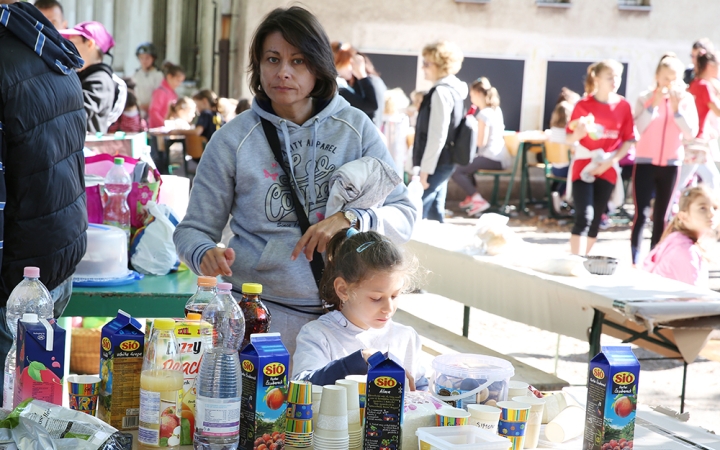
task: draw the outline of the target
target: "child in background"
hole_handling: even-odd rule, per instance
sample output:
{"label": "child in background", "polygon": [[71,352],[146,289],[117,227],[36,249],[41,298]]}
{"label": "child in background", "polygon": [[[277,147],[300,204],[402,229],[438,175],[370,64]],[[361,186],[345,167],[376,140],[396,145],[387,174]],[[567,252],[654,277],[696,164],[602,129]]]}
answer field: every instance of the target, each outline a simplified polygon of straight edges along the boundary
{"label": "child in background", "polygon": [[136,55],[141,66],[132,77],[136,85],[135,92],[139,108],[144,116],[147,115],[153,92],[160,87],[164,77],[162,72],[155,67],[157,52],[155,47],[151,42],[146,42],[137,46]]}
{"label": "child in background", "polygon": [[196,103],[189,97],[182,97],[170,103],[164,125],[167,130],[189,130],[194,128],[192,124],[195,118],[196,112]]}
{"label": "child in background", "polygon": [[411,103],[400,87],[385,91],[384,115],[381,130],[386,139],[388,149],[395,163],[397,172],[402,179],[404,175],[405,160],[408,155],[409,118],[405,111]]}
{"label": "child in background", "polygon": [[218,109],[219,104],[217,95],[212,91],[208,89],[204,89],[193,96],[199,115],[194,130],[195,134],[202,136],[209,142],[215,131],[219,130],[221,126],[226,123]]}
{"label": "child in background", "polygon": [[108,132],[113,133],[119,131],[134,133],[142,132],[147,130],[147,122],[141,117],[136,97],[133,90],[129,89],[127,93],[125,108],[119,119],[109,127]]}
{"label": "child in background", "polygon": [[700,287],[708,288],[709,278],[709,271],[703,241],[714,236],[718,225],[717,216],[718,203],[712,191],[704,185],[684,190],[680,197],[678,213],[666,229],[659,243],[650,253],[644,263],[643,270]]}
{"label": "child in background", "polygon": [[[566,145],[567,137],[566,128],[572,113],[574,105],[563,99],[563,94],[562,94],[551,115],[549,141],[555,143]],[[561,213],[565,204],[566,183],[554,181],[552,185],[552,195],[553,207],[557,213]],[[551,172],[553,176],[561,178],[567,178],[569,171],[569,162],[567,163],[552,163]]]}
{"label": "child in background", "polygon": [[368,370],[367,359],[377,351],[388,351],[400,359],[408,375],[411,390],[415,389],[415,379],[418,387],[427,385],[417,364],[421,349],[421,342],[416,331],[410,327],[394,323],[391,319],[397,308],[398,296],[411,287],[410,282],[416,270],[417,264],[416,259],[405,255],[402,250],[380,234],[371,231],[361,233],[352,228],[337,233],[327,245],[327,261],[320,288],[320,295],[330,312],[303,326],[297,337],[297,346],[293,359],[293,380],[308,380],[318,385],[332,384],[348,375],[365,375]]}
{"label": "child in background", "polygon": [[148,123],[150,128],[158,128],[164,126],[164,121],[168,113],[170,103],[179,97],[175,91],[185,81],[185,75],[183,67],[167,62],[162,66],[165,76],[159,88],[155,89],[152,95],[148,111]]}

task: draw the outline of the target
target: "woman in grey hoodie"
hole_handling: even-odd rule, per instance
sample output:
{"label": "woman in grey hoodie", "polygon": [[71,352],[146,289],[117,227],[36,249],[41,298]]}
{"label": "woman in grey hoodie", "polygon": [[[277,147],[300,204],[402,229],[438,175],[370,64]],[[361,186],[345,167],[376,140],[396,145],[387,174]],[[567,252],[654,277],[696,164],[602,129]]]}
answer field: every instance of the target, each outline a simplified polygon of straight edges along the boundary
{"label": "woman in grey hoodie", "polygon": [[[304,324],[318,317],[323,310],[309,262],[316,250],[323,253],[330,238],[339,230],[352,226],[362,231],[375,230],[400,243],[410,239],[416,213],[402,184],[396,187],[380,206],[367,209],[347,209],[325,218],[330,177],[346,163],[369,155],[392,165],[392,159],[370,119],[337,94],[336,72],[327,35],[315,17],[302,7],[272,10],[257,29],[250,47],[250,86],[256,96],[251,109],[243,113],[216,132],[208,144],[197,170],[187,214],[175,231],[174,239],[179,256],[195,273],[210,276],[220,275],[237,289],[246,281],[264,284],[263,296],[272,314],[271,330],[283,332],[283,342],[293,354],[297,332]],[[261,118],[270,122],[278,133],[283,161],[275,160],[261,125]],[[290,189],[295,191],[311,224],[306,234],[301,232]],[[217,246],[229,216],[233,235],[226,250]]]}

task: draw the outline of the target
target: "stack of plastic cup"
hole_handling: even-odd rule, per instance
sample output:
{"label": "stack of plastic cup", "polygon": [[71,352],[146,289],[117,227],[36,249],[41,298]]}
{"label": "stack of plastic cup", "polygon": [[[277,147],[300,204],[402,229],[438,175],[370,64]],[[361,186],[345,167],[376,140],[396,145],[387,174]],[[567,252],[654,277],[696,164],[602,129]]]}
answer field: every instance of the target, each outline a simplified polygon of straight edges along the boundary
{"label": "stack of plastic cup", "polygon": [[349,441],[349,450],[362,450],[363,439],[362,432],[362,423],[360,414],[359,399],[359,391],[358,382],[353,380],[343,379],[345,380],[337,380],[336,385],[345,387],[347,391],[348,423]]}
{"label": "stack of plastic cup", "polygon": [[353,380],[358,382],[359,396],[360,413],[361,417],[361,422],[364,426],[364,424],[366,397],[367,375],[350,375],[345,378],[347,380]]}
{"label": "stack of plastic cup", "polygon": [[345,387],[333,385],[323,386],[322,399],[320,406],[318,415],[314,423],[313,445],[315,450],[347,450],[349,446],[348,419],[347,400],[347,391]]}
{"label": "stack of plastic cup", "polygon": [[285,442],[288,447],[300,449],[312,447],[313,434],[312,411],[312,384],[307,381],[290,381],[288,391],[285,437]]}

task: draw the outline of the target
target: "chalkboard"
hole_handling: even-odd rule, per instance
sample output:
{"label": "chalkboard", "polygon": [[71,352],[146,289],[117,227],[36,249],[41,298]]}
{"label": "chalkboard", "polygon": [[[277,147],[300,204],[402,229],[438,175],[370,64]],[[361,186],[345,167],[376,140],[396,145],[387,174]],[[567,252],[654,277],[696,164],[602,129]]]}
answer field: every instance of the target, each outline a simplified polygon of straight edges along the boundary
{"label": "chalkboard", "polygon": [[[582,96],[584,91],[584,82],[586,75],[588,66],[594,62],[548,61],[547,70],[544,115],[543,124],[545,129],[549,129],[549,124],[552,112],[555,106],[562,87],[567,87],[576,92]],[[624,70],[623,71],[621,84],[618,90],[619,94],[624,96],[626,91],[627,81],[628,63],[623,63]]]}
{"label": "chalkboard", "polygon": [[[499,93],[506,130],[519,131],[520,123],[522,100],[522,93],[524,74],[524,60],[480,58],[465,57],[462,68],[456,76],[470,85],[479,77],[486,77]],[[466,104],[470,104],[469,95]]]}
{"label": "chalkboard", "polygon": [[414,55],[380,54],[374,53],[363,53],[369,57],[386,85],[388,89],[401,88],[409,98],[410,93],[415,90],[418,68],[418,56]]}

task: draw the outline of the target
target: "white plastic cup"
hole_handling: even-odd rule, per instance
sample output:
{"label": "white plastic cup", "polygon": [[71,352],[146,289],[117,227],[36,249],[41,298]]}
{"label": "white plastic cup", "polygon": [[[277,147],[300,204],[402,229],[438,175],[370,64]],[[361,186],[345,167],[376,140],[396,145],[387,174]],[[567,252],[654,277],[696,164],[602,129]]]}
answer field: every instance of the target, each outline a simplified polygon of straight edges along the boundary
{"label": "white plastic cup", "polygon": [[544,398],[539,398],[532,395],[521,396],[513,397],[512,400],[517,402],[530,404],[531,408],[528,417],[525,436],[524,449],[533,449],[537,447],[539,439],[544,406],[546,402]]}
{"label": "white plastic cup", "polygon": [[359,384],[357,381],[345,379],[341,379],[336,381],[336,385],[345,387],[347,391],[347,400],[348,410],[360,409],[359,400]]}
{"label": "white plastic cup", "polygon": [[471,416],[469,420],[469,425],[475,425],[481,429],[488,430],[494,433],[497,433],[498,422],[500,417],[501,409],[490,405],[470,404],[467,409]]}
{"label": "white plastic cup", "polygon": [[511,380],[508,386],[508,394],[507,398],[512,399],[517,396],[524,396],[528,395],[529,391],[529,384],[521,381]]}
{"label": "white plastic cup", "polygon": [[585,412],[582,407],[571,405],[566,408],[551,421],[546,425],[545,434],[548,440],[555,443],[561,443],[574,438],[582,434],[584,429],[585,421]]}
{"label": "white plastic cup", "polygon": [[326,438],[337,439],[348,438],[347,390],[344,386],[328,385],[323,386],[322,399],[317,418],[314,422],[314,435]]}

